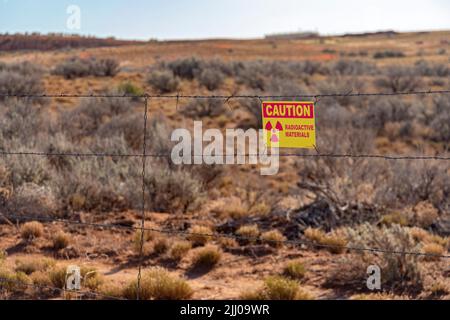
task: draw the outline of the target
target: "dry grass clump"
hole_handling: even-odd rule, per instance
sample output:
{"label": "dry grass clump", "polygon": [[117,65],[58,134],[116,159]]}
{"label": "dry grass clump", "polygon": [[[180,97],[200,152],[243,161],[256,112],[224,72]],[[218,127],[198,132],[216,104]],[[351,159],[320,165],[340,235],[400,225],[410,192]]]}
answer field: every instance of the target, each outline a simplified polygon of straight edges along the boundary
{"label": "dry grass clump", "polygon": [[426,243],[422,248],[422,253],[427,254],[427,256],[425,256],[425,260],[430,261],[437,261],[441,258],[438,256],[441,256],[445,254],[446,250],[442,245],[435,243]]}
{"label": "dry grass clump", "polygon": [[26,286],[23,286],[31,283],[31,280],[25,273],[21,272],[12,272],[4,268],[0,268],[0,290],[6,290],[6,294],[8,291],[12,292],[26,289]]}
{"label": "dry grass clump", "polygon": [[161,255],[167,252],[169,248],[169,241],[166,237],[160,236],[154,240],[153,247],[153,253],[157,255]]}
{"label": "dry grass clump", "polygon": [[149,250],[148,243],[156,238],[156,236],[154,232],[150,230],[144,230],[142,233],[142,230],[136,230],[134,233],[132,243],[133,241],[133,249],[136,253],[140,253],[141,245],[141,240],[143,236],[143,247],[144,253],[149,253]]}
{"label": "dry grass clump", "polygon": [[203,248],[202,248],[198,251],[195,254],[192,261],[192,267],[195,268],[201,268],[210,269],[217,265],[220,260],[222,256],[222,252],[218,247],[214,246],[207,246]]}
{"label": "dry grass clump", "polygon": [[56,262],[55,260],[48,258],[26,258],[24,259],[16,260],[15,265],[16,263],[15,271],[18,272],[22,272],[28,275],[31,275],[32,273],[39,272],[47,271],[49,269],[55,266]]}
{"label": "dry grass clump", "polygon": [[[182,300],[191,298],[193,291],[187,282],[183,279],[171,274],[165,269],[158,267],[153,267],[143,273],[139,295],[140,299],[147,300],[155,299],[156,300]],[[137,295],[137,281],[134,280],[123,290],[122,295],[128,299],[136,299]]]}
{"label": "dry grass clump", "polygon": [[228,237],[220,237],[218,241],[221,247],[225,249],[231,248],[235,248],[239,246],[239,244],[234,238]]}
{"label": "dry grass clump", "polygon": [[255,243],[258,239],[260,232],[258,227],[255,223],[254,225],[246,225],[239,227],[237,231],[236,230],[236,234],[240,237],[239,242],[246,243]]}
{"label": "dry grass clump", "polygon": [[20,229],[20,233],[23,240],[29,241],[43,236],[44,232],[44,226],[39,222],[35,221],[31,221],[23,224]]}
{"label": "dry grass clump", "polygon": [[323,247],[331,253],[335,254],[339,254],[344,252],[347,244],[347,240],[343,236],[336,234],[327,234],[319,229],[311,228],[307,228],[304,233],[305,237],[313,242],[318,245],[318,248]]}
{"label": "dry grass clump", "polygon": [[202,246],[206,244],[207,242],[211,240],[211,236],[209,235],[213,234],[212,230],[208,227],[204,226],[193,226],[188,230],[189,234],[187,238],[190,242],[191,241],[193,246]]}
{"label": "dry grass clump", "polygon": [[186,256],[186,255],[192,247],[192,246],[191,242],[187,241],[178,241],[173,243],[170,249],[169,254],[170,258],[176,261],[180,261],[182,258]]}
{"label": "dry grass clump", "polygon": [[263,243],[266,243],[271,246],[277,248],[281,248],[283,245],[283,241],[287,240],[286,239],[280,231],[276,230],[270,230],[272,231],[268,231],[261,234],[261,239]]}
{"label": "dry grass clump", "polygon": [[62,231],[59,231],[55,233],[52,238],[52,244],[54,249],[57,250],[63,249],[67,247],[70,243],[71,242],[71,238],[70,234],[68,234]]}
{"label": "dry grass clump", "polygon": [[[80,267],[81,283],[82,289],[87,288],[92,290],[96,290],[103,284],[104,280],[100,273],[94,268],[88,267]],[[49,270],[48,275],[50,282],[54,287],[64,289],[66,285],[67,275],[67,266],[58,266],[60,267],[55,267]]]}
{"label": "dry grass clump", "polygon": [[306,269],[303,263],[299,261],[289,261],[284,268],[283,273],[285,275],[293,279],[295,279],[299,280],[304,278],[306,273]]}
{"label": "dry grass clump", "polygon": [[255,291],[247,292],[242,294],[240,298],[246,300],[313,300],[314,298],[311,294],[300,288],[298,282],[294,280],[289,279],[279,276],[273,276],[265,279],[263,287]]}

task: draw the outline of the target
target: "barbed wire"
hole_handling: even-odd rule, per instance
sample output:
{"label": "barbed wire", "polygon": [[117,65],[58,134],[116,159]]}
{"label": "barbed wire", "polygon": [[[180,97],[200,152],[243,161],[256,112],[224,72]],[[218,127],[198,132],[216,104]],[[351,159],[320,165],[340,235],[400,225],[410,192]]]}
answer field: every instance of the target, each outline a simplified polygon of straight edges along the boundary
{"label": "barbed wire", "polygon": [[296,93],[280,95],[259,95],[255,94],[225,95],[203,95],[197,94],[193,95],[181,94],[162,94],[146,93],[138,95],[122,94],[97,94],[93,93],[85,94],[63,93],[37,94],[22,94],[0,93],[0,97],[5,98],[9,97],[24,98],[141,98],[164,99],[223,99],[227,100],[234,99],[245,99],[252,98],[256,99],[277,98],[297,98],[301,97],[308,98],[346,97],[357,97],[380,96],[394,96],[419,95],[450,94],[450,89],[448,90],[433,90],[413,91],[391,92],[352,92],[354,91],[335,93],[327,93],[329,94],[319,93],[314,94],[308,93]]}
{"label": "barbed wire", "polygon": [[[194,154],[189,157],[193,158],[198,157],[248,157],[265,156],[292,157],[315,158],[370,158],[390,160],[441,160],[446,161],[450,160],[450,156],[442,156],[438,155],[422,156],[398,155],[366,154],[356,154],[344,153],[340,154],[336,153],[315,153],[311,154],[289,153],[274,153],[270,154],[262,153],[246,153],[242,154],[238,153],[234,153],[230,155],[226,154],[216,154],[212,155],[208,154]],[[28,151],[10,151],[0,150],[0,156],[15,155],[19,156],[24,155],[39,156],[72,157],[102,157],[143,158],[166,158],[172,155],[169,153],[157,153],[153,154],[132,153],[128,154],[103,152],[105,153],[98,153],[66,152],[60,152],[56,153],[50,152]]]}
{"label": "barbed wire", "polygon": [[[193,232],[185,230],[178,230],[162,229],[146,227],[130,226],[117,224],[88,222],[76,221],[58,218],[48,218],[36,216],[24,215],[3,215],[9,219],[46,222],[57,222],[70,225],[88,226],[96,228],[115,229],[113,228],[141,231],[141,233],[145,231],[168,234],[176,234],[187,237],[190,236],[199,236],[213,238],[231,238],[237,240],[253,241],[251,242],[262,241],[259,237],[245,236],[236,234],[224,233],[205,233]],[[450,255],[444,255],[411,251],[403,251],[389,250],[380,248],[360,247],[342,245],[322,244],[304,239],[306,240],[263,240],[264,243],[283,244],[288,244],[296,246],[300,246],[304,245],[328,249],[340,249],[345,250],[378,253],[404,255],[411,255],[429,257],[450,258]]]}

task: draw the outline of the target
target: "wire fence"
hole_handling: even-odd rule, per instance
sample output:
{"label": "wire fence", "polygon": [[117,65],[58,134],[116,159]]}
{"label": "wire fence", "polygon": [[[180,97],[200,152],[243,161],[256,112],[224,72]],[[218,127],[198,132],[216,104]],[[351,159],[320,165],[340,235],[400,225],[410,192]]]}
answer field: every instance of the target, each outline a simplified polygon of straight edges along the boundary
{"label": "wire fence", "polygon": [[[103,94],[68,94],[64,93],[40,94],[8,94],[0,93],[0,98],[140,98],[144,99],[143,130],[143,139],[142,152],[130,154],[95,152],[91,153],[65,152],[48,152],[0,150],[0,156],[13,156],[17,155],[34,156],[79,157],[109,157],[142,158],[142,179],[141,218],[139,227],[104,223],[94,223],[55,218],[48,218],[40,216],[0,214],[0,218],[19,221],[30,220],[45,222],[58,222],[63,224],[106,229],[116,228],[140,231],[139,256],[136,295],[136,299],[140,299],[142,275],[142,271],[144,263],[144,233],[148,231],[173,235],[190,236],[202,236],[212,238],[229,238],[237,240],[258,241],[260,237],[253,237],[227,233],[197,233],[184,230],[162,229],[145,227],[146,217],[146,210],[145,206],[146,192],[145,175],[147,158],[167,157],[171,154],[163,153],[147,153],[147,125],[149,101],[153,99],[176,99],[178,105],[179,99],[221,99],[227,103],[232,99],[265,99],[310,98],[317,102],[322,98],[385,96],[432,95],[445,94],[450,94],[450,90],[430,90],[426,91],[392,92],[378,92],[356,93],[352,92],[327,94],[305,94],[301,93],[284,95],[192,95],[178,94],[174,95],[154,94],[131,95]],[[397,251],[380,248],[358,247],[343,245],[320,244],[306,239],[299,240],[264,240],[268,243],[276,243],[293,246],[301,250],[305,250],[309,248],[320,248],[337,249],[378,254],[407,255],[448,259],[450,255],[444,255],[429,253],[409,251]],[[279,153],[273,155],[283,157],[326,158],[370,158],[390,160],[417,160],[426,161],[430,160],[449,161],[450,156],[440,155],[392,155],[370,154],[352,154],[320,153],[317,149],[315,153]],[[17,280],[0,277],[0,283],[6,283],[43,289],[65,292],[65,289],[26,283]],[[92,296],[107,299],[124,299],[122,298],[89,291],[70,291],[84,296]],[[258,156],[259,154],[237,154],[233,156]],[[195,154],[191,157],[203,157],[204,155]]]}

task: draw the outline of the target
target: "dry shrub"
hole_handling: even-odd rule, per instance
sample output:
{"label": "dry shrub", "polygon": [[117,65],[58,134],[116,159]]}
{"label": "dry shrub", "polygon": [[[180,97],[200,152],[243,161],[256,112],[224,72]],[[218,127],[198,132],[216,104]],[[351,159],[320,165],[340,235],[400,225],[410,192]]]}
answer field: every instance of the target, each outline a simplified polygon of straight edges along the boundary
{"label": "dry shrub", "polygon": [[335,254],[339,254],[344,252],[346,248],[347,242],[346,238],[341,235],[337,234],[327,234],[319,229],[307,228],[304,232],[304,236],[309,240],[310,240],[320,248],[323,247],[331,253]]}
{"label": "dry shrub", "polygon": [[357,294],[350,297],[350,300],[406,300],[409,298],[406,296],[398,296],[393,294],[387,293],[371,293],[367,294]]}
{"label": "dry shrub", "polygon": [[71,242],[71,238],[70,234],[68,234],[62,231],[59,231],[55,233],[52,238],[52,244],[54,249],[57,250],[63,249],[67,247],[70,243]]}
{"label": "dry shrub", "polygon": [[385,50],[383,51],[378,51],[374,53],[373,57],[374,59],[393,58],[400,58],[405,57],[405,55],[402,51],[394,50]]}
{"label": "dry shrub", "polygon": [[236,235],[238,235],[239,239],[238,237],[239,242],[246,243],[255,243],[258,239],[260,232],[258,227],[255,223],[254,225],[246,225],[239,227],[237,231],[236,230]]}
{"label": "dry shrub", "polygon": [[416,225],[423,228],[429,228],[439,217],[438,211],[432,204],[427,201],[421,201],[413,208],[414,216],[414,225]]}
{"label": "dry shrub", "polygon": [[395,66],[397,67],[391,67],[386,71],[387,75],[381,78],[377,78],[374,83],[378,88],[386,90],[393,93],[402,92],[408,92],[416,90],[420,88],[423,84],[420,78],[414,72],[413,68]]}
{"label": "dry shrub", "polygon": [[52,71],[53,74],[62,76],[68,79],[72,79],[76,78],[89,76],[104,77],[114,77],[119,71],[119,64],[116,60],[107,58],[108,59],[82,59],[75,57],[73,57],[62,62],[57,65]]}
{"label": "dry shrub", "polygon": [[224,102],[219,99],[210,98],[206,99],[196,99],[192,100],[182,109],[182,113],[187,116],[193,118],[211,117],[215,117],[227,112],[228,111],[225,106]]}
{"label": "dry shrub", "polygon": [[444,247],[442,245],[435,243],[428,243],[424,245],[423,244],[422,251],[423,253],[428,255],[426,257],[425,255],[425,260],[430,261],[439,261],[441,257],[440,256],[444,255],[446,251]]}
{"label": "dry shrub", "polygon": [[178,78],[174,76],[172,72],[165,70],[155,70],[148,76],[147,82],[156,90],[161,93],[168,93],[173,92],[177,90],[180,84]]}
{"label": "dry shrub", "polygon": [[197,178],[192,175],[189,171],[180,169],[171,170],[167,168],[156,168],[147,174],[145,180],[149,196],[149,209],[159,212],[169,212],[173,213],[180,212],[182,213],[194,210],[199,207],[204,199],[204,194],[202,182]]}
{"label": "dry shrub", "polygon": [[193,226],[188,230],[189,234],[187,237],[188,240],[191,241],[193,246],[202,246],[206,244],[207,242],[211,240],[211,236],[213,233],[211,229],[211,228],[204,226]]}
{"label": "dry shrub", "polygon": [[11,292],[23,292],[31,282],[31,280],[25,273],[21,272],[17,272],[15,273],[3,268],[0,268],[0,290],[4,291],[5,289],[6,293]]}
{"label": "dry shrub", "polygon": [[[32,95],[39,95],[44,92],[44,88],[42,80],[42,71],[36,66],[28,62],[24,62],[16,64],[0,64],[0,94],[19,95],[23,95],[27,94]],[[35,101],[44,102],[45,100],[34,98],[31,99],[27,98],[28,101]],[[0,100],[4,100],[8,98],[0,97]]]}
{"label": "dry shrub", "polygon": [[[80,266],[81,286],[83,288],[87,288],[92,290],[96,290],[103,284],[104,280],[100,273],[94,268],[82,266],[81,268]],[[58,266],[53,268],[49,270],[48,275],[49,279],[53,287],[64,289],[66,285],[67,277],[67,266]]]}
{"label": "dry shrub", "polygon": [[202,68],[202,61],[194,56],[189,58],[185,58],[172,61],[167,64],[167,67],[172,71],[175,76],[186,79],[190,80],[194,79],[197,74],[198,74]]}
{"label": "dry shrub", "polygon": [[[150,230],[144,230],[142,233],[142,230],[136,230],[134,233],[132,242],[133,244],[133,249],[136,253],[140,253],[141,245],[141,240],[143,237],[143,250],[145,254],[151,253],[149,248],[148,243],[156,238],[156,233]],[[144,225],[144,228],[149,227]]]}
{"label": "dry shrub", "polygon": [[[191,298],[193,291],[187,282],[183,279],[170,274],[167,270],[159,267],[153,267],[143,273],[139,295],[140,299],[147,300],[155,299],[156,300],[182,300]],[[123,296],[128,299],[136,299],[137,295],[137,281],[133,280],[122,292]]]}
{"label": "dry shrub", "polygon": [[162,236],[160,236],[156,239],[154,240],[153,247],[153,253],[157,255],[161,255],[167,252],[169,248],[169,242],[167,238]]}
{"label": "dry shrub", "polygon": [[283,274],[293,279],[295,279],[299,280],[304,278],[306,273],[306,269],[304,264],[302,262],[298,261],[291,261],[286,264],[286,265],[283,270]]}
{"label": "dry shrub", "polygon": [[199,74],[198,79],[199,83],[203,86],[205,86],[208,90],[212,91],[217,89],[221,86],[224,81],[225,75],[219,70],[209,68],[204,70]]}
{"label": "dry shrub", "polygon": [[35,272],[42,272],[46,271],[50,268],[54,267],[56,263],[56,261],[52,259],[48,258],[23,258],[25,259],[16,260],[16,264],[15,271],[18,272],[22,272],[28,275],[30,275]]}
{"label": "dry shrub", "polygon": [[42,237],[44,233],[44,227],[40,222],[34,221],[30,221],[32,222],[27,222],[22,225],[20,229],[20,231],[22,239],[26,240],[27,241],[32,240],[36,238]]}
{"label": "dry shrub", "polygon": [[173,243],[171,247],[169,252],[170,258],[176,261],[180,261],[189,251],[192,247],[191,243],[187,241],[178,241]]}
{"label": "dry shrub", "polygon": [[383,290],[394,292],[405,292],[416,293],[423,289],[423,275],[418,263],[418,258],[416,255],[404,254],[393,254],[389,252],[420,252],[419,248],[410,234],[409,229],[396,224],[389,227],[385,227],[379,228],[367,223],[354,228],[347,228],[346,232],[349,240],[349,247],[360,248],[378,248],[387,252],[375,252],[353,251],[349,257],[341,258],[332,269],[327,280],[326,286],[337,287],[351,288],[355,290],[367,290],[365,284],[367,277],[367,267],[370,265],[378,265],[381,270],[381,278]]}
{"label": "dry shrub", "polygon": [[271,246],[277,248],[281,248],[283,245],[283,241],[287,240],[286,239],[280,231],[276,230],[270,230],[272,231],[268,231],[261,234],[261,239],[263,243],[266,243]]}
{"label": "dry shrub", "polygon": [[234,238],[228,237],[220,237],[219,240],[219,244],[220,244],[222,248],[227,249],[231,248],[235,248],[239,246],[239,244]]}
{"label": "dry shrub", "polygon": [[289,279],[279,276],[273,276],[265,279],[263,287],[255,291],[251,292],[243,293],[240,298],[246,300],[313,300],[314,298],[311,294],[304,290],[300,288],[298,282],[294,280]]}
{"label": "dry shrub", "polygon": [[192,265],[193,268],[199,268],[210,269],[217,265],[220,260],[222,256],[222,251],[218,248],[215,246],[211,246],[211,245],[200,249],[196,252],[193,258]]}

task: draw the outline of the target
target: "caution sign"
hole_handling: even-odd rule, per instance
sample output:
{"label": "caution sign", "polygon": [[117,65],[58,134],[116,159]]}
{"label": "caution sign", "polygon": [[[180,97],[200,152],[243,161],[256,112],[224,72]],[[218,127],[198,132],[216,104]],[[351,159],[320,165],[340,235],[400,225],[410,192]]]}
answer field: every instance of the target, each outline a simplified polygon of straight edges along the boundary
{"label": "caution sign", "polygon": [[263,127],[265,134],[266,144],[268,147],[275,146],[282,148],[315,148],[316,142],[315,133],[316,129],[315,124],[315,119],[314,102],[278,101],[268,101],[262,103],[262,113]]}

